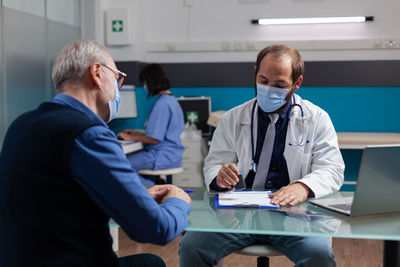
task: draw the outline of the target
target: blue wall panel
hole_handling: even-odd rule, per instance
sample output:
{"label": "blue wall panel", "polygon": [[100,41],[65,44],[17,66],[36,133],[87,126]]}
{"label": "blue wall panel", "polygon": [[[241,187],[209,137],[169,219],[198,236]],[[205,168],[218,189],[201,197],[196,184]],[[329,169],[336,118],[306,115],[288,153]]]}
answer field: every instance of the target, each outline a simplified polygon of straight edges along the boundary
{"label": "blue wall panel", "polygon": [[[400,118],[397,103],[400,98],[400,87],[302,87],[296,92],[303,98],[309,100],[324,109],[330,115],[337,132],[400,132]],[[254,97],[254,88],[250,87],[180,87],[170,89],[176,97],[185,96],[209,96],[212,100],[212,111],[221,110],[228,110]],[[111,128],[116,132],[129,128],[144,129],[144,124],[147,117],[156,98],[147,99],[145,91],[141,86],[136,89],[137,100],[138,118],[134,119],[120,119],[114,120],[111,124]],[[342,150],[342,154],[346,165],[345,176],[345,181],[356,181],[361,160],[362,150]],[[341,190],[354,191],[354,185],[344,185]]]}
{"label": "blue wall panel", "polygon": [[[397,103],[400,98],[400,87],[302,87],[296,92],[305,99],[309,100],[324,109],[330,115],[337,132],[400,132],[400,118]],[[254,97],[254,89],[251,87],[194,87],[188,88],[180,87],[171,89],[173,93],[176,97],[185,96],[209,96],[212,100],[212,110],[228,110]],[[141,86],[136,89],[137,98],[138,118],[118,120],[112,123],[112,127],[117,131],[126,128],[135,128],[144,129],[144,123],[148,115],[155,100],[155,97],[147,99],[144,89]]]}
{"label": "blue wall panel", "polygon": [[397,103],[400,98],[400,87],[327,87],[323,88],[319,87],[305,87],[299,89],[299,93],[303,98],[311,101],[327,111],[331,118],[335,127],[338,132],[400,132],[400,119],[398,105]]}

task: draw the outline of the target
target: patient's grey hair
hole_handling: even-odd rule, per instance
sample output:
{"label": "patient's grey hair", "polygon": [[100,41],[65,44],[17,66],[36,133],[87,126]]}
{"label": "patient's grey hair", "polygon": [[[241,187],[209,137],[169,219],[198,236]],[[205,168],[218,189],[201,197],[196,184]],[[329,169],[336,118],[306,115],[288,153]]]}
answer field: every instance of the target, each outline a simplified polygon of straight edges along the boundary
{"label": "patient's grey hair", "polygon": [[102,63],[106,62],[108,55],[109,55],[105,48],[94,41],[88,40],[78,40],[66,47],[65,47],[57,57],[52,68],[52,79],[57,92],[61,91],[62,87],[67,81],[75,86],[80,84],[85,73],[94,62],[98,61]]}

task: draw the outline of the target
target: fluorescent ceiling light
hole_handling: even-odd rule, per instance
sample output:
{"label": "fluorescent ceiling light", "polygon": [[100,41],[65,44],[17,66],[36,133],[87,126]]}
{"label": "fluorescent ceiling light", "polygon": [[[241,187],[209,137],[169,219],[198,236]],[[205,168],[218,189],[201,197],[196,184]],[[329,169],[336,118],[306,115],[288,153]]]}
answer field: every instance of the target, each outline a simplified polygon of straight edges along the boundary
{"label": "fluorescent ceiling light", "polygon": [[252,20],[252,24],[269,25],[277,25],[294,24],[298,24],[331,23],[352,23],[356,22],[358,23],[368,21],[373,21],[375,17],[371,16],[360,16],[356,17],[332,17],[310,18],[295,18],[273,19],[264,19]]}

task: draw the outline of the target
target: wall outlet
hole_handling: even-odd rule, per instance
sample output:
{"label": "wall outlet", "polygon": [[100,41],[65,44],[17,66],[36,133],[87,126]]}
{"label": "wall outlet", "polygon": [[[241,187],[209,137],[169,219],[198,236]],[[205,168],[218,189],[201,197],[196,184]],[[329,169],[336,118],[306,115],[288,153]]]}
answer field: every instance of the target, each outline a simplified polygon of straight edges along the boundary
{"label": "wall outlet", "polygon": [[176,51],[176,43],[168,43],[166,44],[167,50],[167,51],[172,52]]}
{"label": "wall outlet", "polygon": [[382,41],[378,40],[377,40],[373,42],[373,48],[375,49],[379,49],[383,47],[383,45]]}
{"label": "wall outlet", "polygon": [[396,40],[386,40],[385,43],[385,48],[393,49],[394,48],[398,48],[398,41]]}
{"label": "wall outlet", "polygon": [[245,50],[245,46],[244,43],[237,41],[235,42],[233,42],[233,50],[236,51],[243,51]]}
{"label": "wall outlet", "polygon": [[232,49],[232,44],[229,42],[222,42],[221,45],[221,47],[223,51],[231,51]]}
{"label": "wall outlet", "polygon": [[256,47],[255,42],[248,41],[247,43],[246,41],[246,50],[249,51],[255,51],[256,49]]}

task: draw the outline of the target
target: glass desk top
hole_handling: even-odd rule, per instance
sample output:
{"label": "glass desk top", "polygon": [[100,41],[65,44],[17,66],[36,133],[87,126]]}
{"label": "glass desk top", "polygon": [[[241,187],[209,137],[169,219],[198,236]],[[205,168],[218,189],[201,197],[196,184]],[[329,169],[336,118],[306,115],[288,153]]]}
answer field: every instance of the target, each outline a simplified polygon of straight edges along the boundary
{"label": "glass desk top", "polygon": [[[228,209],[218,209],[214,208],[214,200],[215,194],[210,194],[203,188],[194,188],[194,192],[190,194],[192,201],[192,210],[189,216],[189,225],[185,231],[222,232],[237,233],[260,234],[289,235],[314,236],[326,236],[346,238],[383,239],[384,240],[400,240],[400,213],[362,216],[352,217],[344,215],[321,208],[305,202],[290,208],[286,212],[280,212],[267,209],[248,208]],[[353,192],[339,192],[326,197],[333,198],[351,196]]]}

